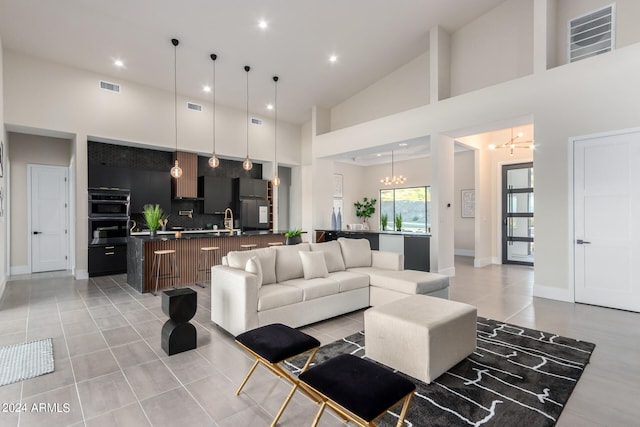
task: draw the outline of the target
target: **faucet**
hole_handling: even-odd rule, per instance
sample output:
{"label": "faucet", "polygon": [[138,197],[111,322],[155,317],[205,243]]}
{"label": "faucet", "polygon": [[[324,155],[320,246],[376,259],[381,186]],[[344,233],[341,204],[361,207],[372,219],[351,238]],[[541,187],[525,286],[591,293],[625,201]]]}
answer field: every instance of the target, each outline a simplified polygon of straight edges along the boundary
{"label": "faucet", "polygon": [[230,230],[232,234],[233,232],[233,228],[234,224],[233,213],[231,209],[230,208],[226,208],[224,214],[224,225],[225,229]]}

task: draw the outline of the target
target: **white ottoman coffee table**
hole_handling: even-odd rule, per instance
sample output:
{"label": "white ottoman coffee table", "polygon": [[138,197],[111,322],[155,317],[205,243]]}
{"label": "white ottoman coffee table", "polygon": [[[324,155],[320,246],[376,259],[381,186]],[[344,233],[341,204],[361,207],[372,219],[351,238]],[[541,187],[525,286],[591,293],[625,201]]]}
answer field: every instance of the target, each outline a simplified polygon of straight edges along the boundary
{"label": "white ottoman coffee table", "polygon": [[476,350],[476,326],[477,310],[474,306],[444,299],[422,295],[414,295],[387,304],[370,308],[364,313],[365,333],[365,352],[367,357],[427,383],[432,381]]}

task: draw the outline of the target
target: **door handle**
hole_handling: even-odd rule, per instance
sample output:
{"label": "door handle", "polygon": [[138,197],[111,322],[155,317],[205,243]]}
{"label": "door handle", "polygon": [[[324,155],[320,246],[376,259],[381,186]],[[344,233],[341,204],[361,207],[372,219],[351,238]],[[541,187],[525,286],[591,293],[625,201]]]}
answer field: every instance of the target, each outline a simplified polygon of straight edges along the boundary
{"label": "door handle", "polygon": [[33,235],[43,234],[42,233],[42,232],[37,231],[33,231]]}
{"label": "door handle", "polygon": [[582,240],[583,239],[579,239],[575,242],[580,245],[587,244],[591,244],[591,242]]}

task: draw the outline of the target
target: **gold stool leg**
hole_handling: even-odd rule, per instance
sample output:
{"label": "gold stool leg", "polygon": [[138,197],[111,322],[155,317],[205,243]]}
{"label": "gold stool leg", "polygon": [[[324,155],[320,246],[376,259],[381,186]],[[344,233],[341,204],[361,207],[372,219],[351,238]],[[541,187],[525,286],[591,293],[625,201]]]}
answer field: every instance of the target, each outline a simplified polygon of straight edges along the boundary
{"label": "gold stool leg", "polygon": [[414,392],[411,392],[405,399],[400,416],[396,425],[396,427],[402,427],[410,405],[414,395]]}
{"label": "gold stool leg", "polygon": [[258,358],[256,360],[237,390],[236,390],[235,394],[237,397],[240,393],[242,389],[256,368],[259,363],[259,362]]}
{"label": "gold stool leg", "polygon": [[154,295],[157,295],[158,289],[159,274],[160,266],[160,259],[158,255],[154,253],[154,256],[152,266],[152,275],[155,269],[155,290]]}
{"label": "gold stool leg", "polygon": [[326,402],[323,401],[313,421],[312,426],[312,427],[316,427],[324,410],[326,406]]}

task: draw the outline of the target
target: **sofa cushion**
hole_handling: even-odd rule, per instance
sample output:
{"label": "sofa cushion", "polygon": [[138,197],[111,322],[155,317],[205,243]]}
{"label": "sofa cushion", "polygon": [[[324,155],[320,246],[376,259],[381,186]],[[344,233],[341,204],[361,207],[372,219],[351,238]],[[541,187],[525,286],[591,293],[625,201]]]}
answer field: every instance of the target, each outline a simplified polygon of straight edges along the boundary
{"label": "sofa cushion", "polygon": [[344,271],[346,267],[344,261],[341,250],[340,245],[337,241],[328,241],[330,242],[314,243],[310,244],[310,248],[312,252],[323,252],[324,254],[327,267],[329,273],[337,271]]}
{"label": "sofa cushion", "polygon": [[263,275],[263,284],[269,284],[276,283],[275,263],[276,255],[272,248],[261,248],[248,251],[229,251],[226,257],[229,267],[245,270],[246,264],[249,259],[254,256],[258,257],[260,261]]}
{"label": "sofa cushion", "polygon": [[369,240],[365,239],[361,239],[339,238],[338,241],[340,245],[346,268],[363,267],[370,267],[372,262],[370,244]]}
{"label": "sofa cushion", "polygon": [[261,266],[261,262],[257,256],[252,256],[247,262],[245,267],[245,271],[249,273],[255,274],[257,277],[257,281],[258,287],[261,287],[263,283],[263,275]]}
{"label": "sofa cushion", "polygon": [[306,301],[339,293],[339,283],[329,278],[318,278],[307,280],[300,278],[286,281],[281,283],[281,285],[288,286],[303,291],[303,300]]}
{"label": "sofa cushion", "polygon": [[308,251],[310,250],[308,242],[295,245],[288,245],[271,248],[275,251],[276,255],[275,264],[275,275],[278,283],[288,280],[302,278],[304,274],[301,260],[298,254],[299,251]]}
{"label": "sofa cushion", "polygon": [[379,287],[407,294],[426,294],[449,287],[449,277],[441,274],[412,270],[395,271],[383,270],[372,270],[369,273],[371,286]]}
{"label": "sofa cushion", "polygon": [[367,275],[354,272],[341,271],[339,272],[330,273],[329,278],[338,282],[339,286],[339,292],[344,292],[356,289],[365,288],[369,287],[369,276]]}
{"label": "sofa cushion", "polygon": [[298,251],[303,267],[304,279],[308,280],[316,278],[325,278],[329,276],[329,272],[328,272],[324,254],[322,252]]}
{"label": "sofa cushion", "polygon": [[258,299],[258,311],[262,311],[302,302],[303,298],[303,290],[292,286],[285,286],[278,284],[263,285],[259,290]]}

